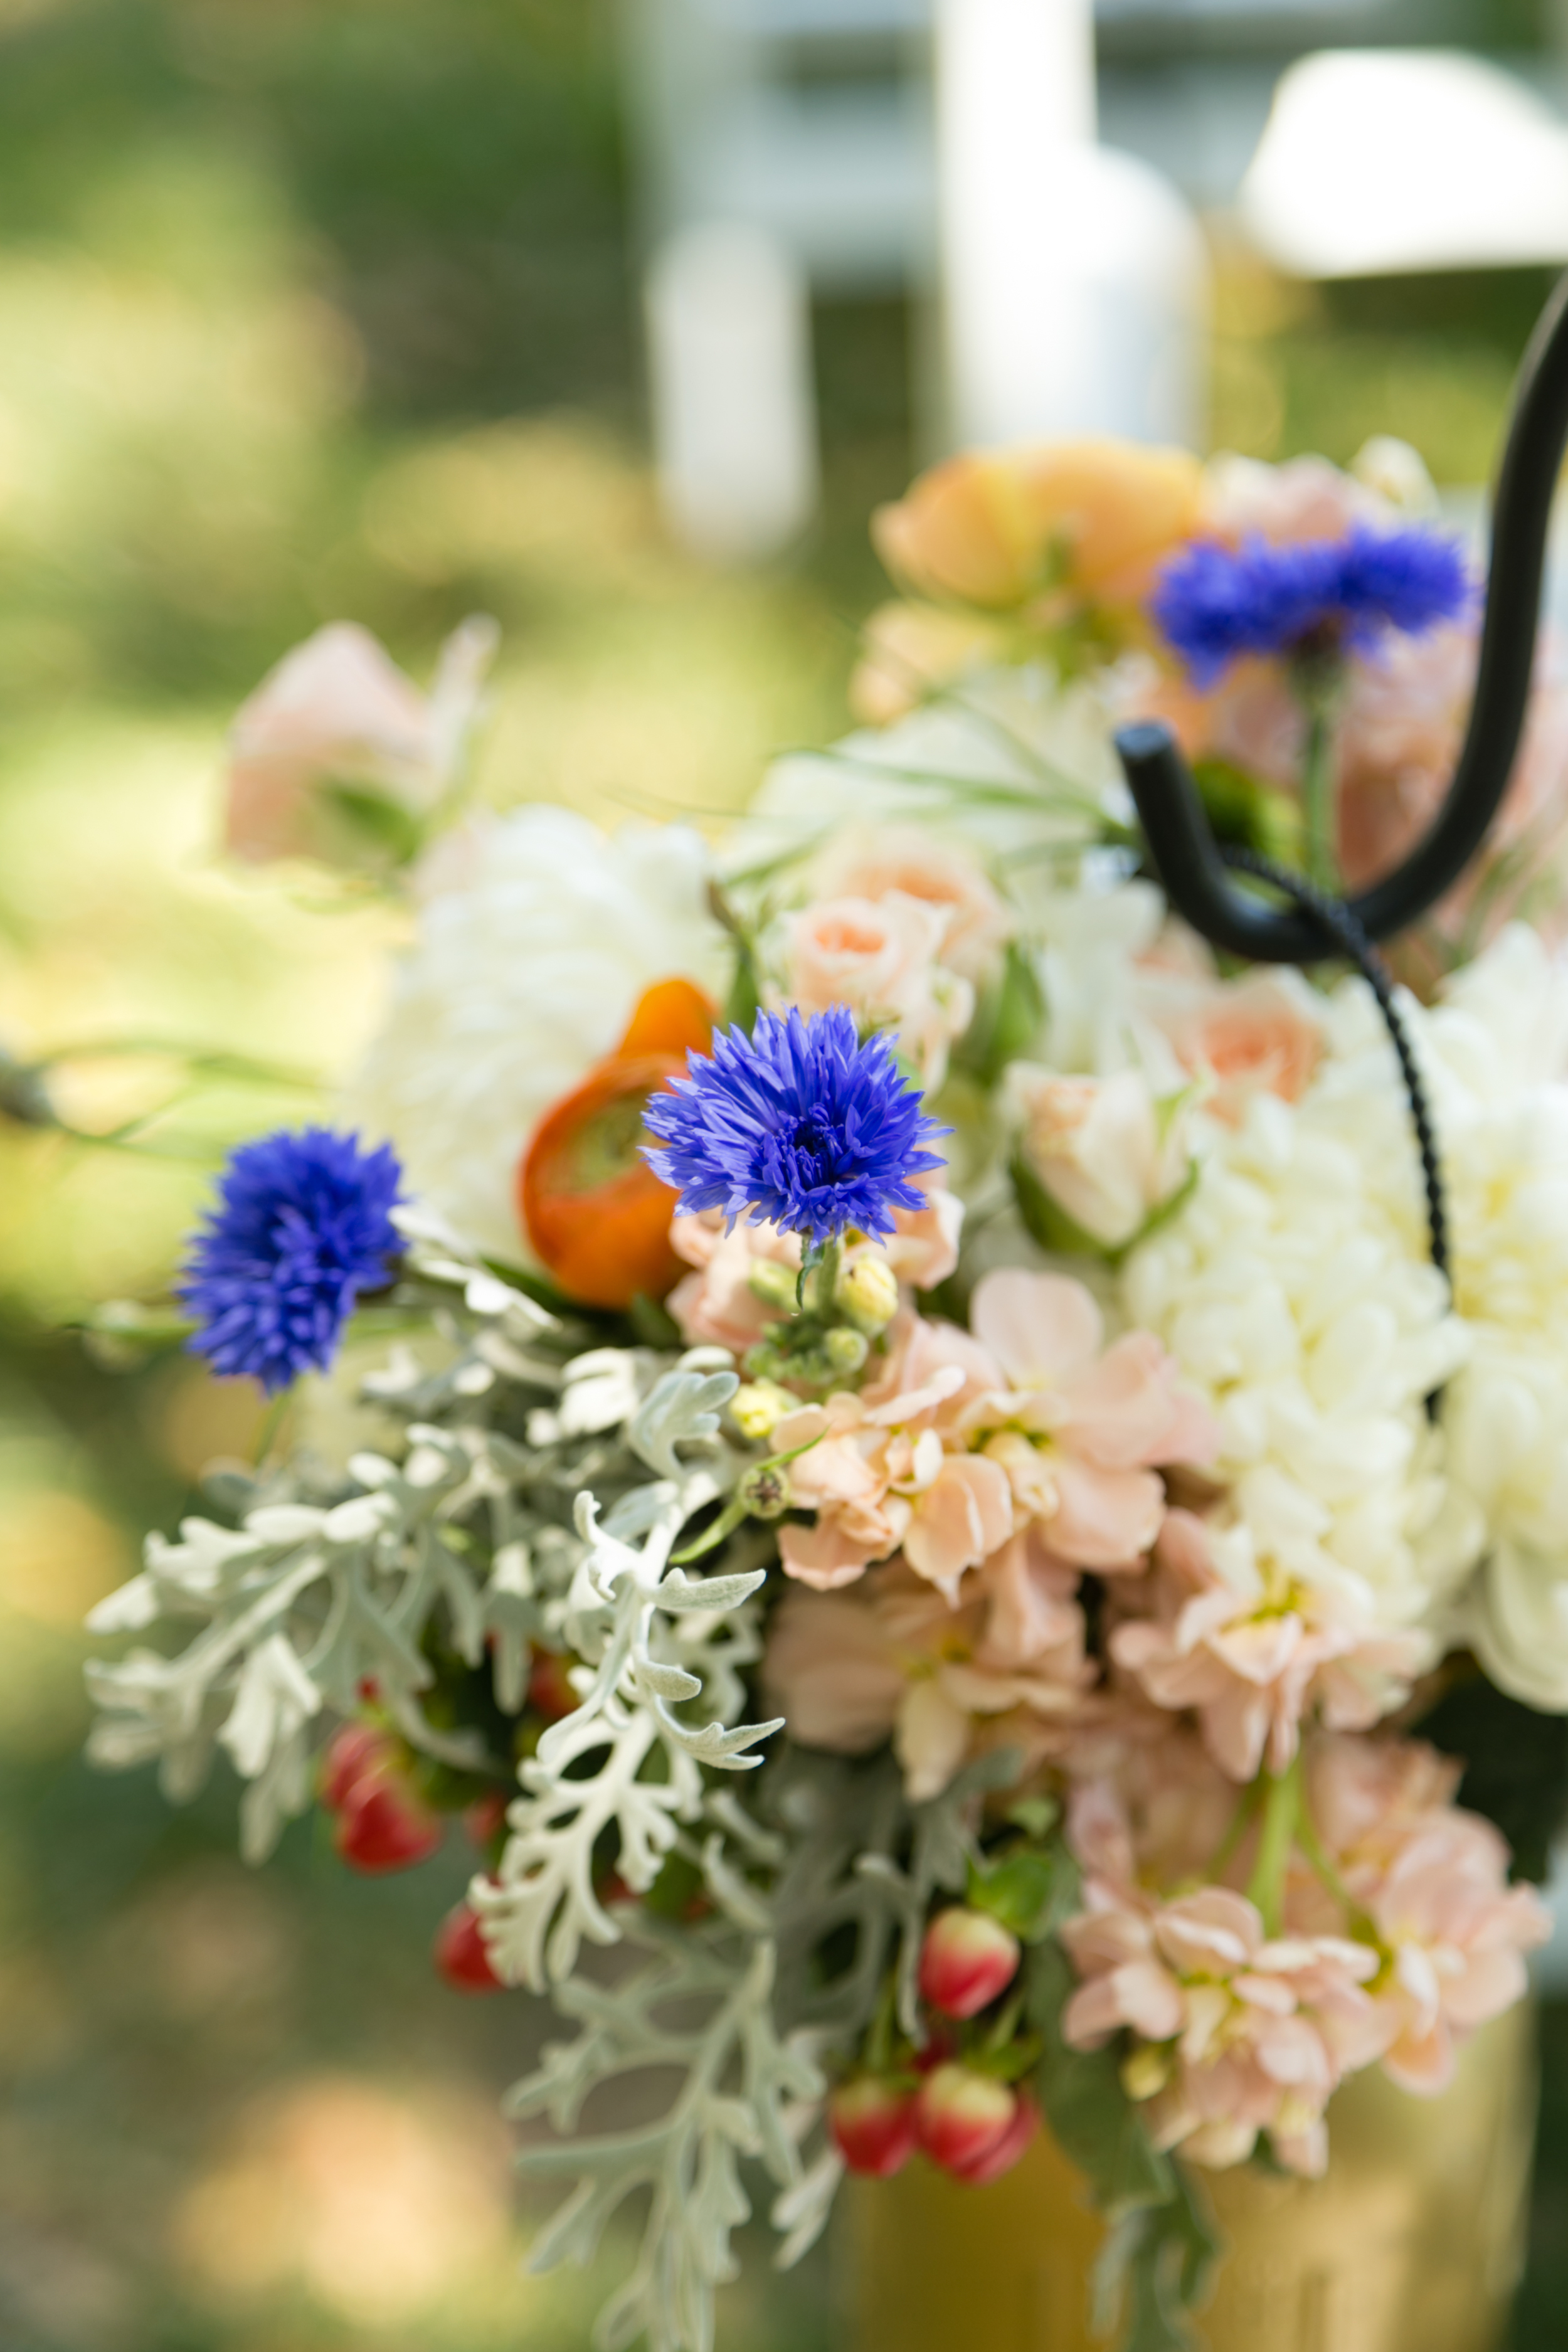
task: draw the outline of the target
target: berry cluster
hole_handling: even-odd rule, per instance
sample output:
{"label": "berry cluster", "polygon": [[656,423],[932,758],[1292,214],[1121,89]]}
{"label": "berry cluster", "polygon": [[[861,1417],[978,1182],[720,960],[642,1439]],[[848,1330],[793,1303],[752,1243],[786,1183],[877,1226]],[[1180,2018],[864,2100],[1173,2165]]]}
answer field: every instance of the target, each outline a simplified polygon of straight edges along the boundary
{"label": "berry cluster", "polygon": [[849,2170],[879,2178],[897,2173],[917,2148],[956,2179],[979,2186],[999,2178],[1023,2156],[1039,2127],[1039,2109],[1021,2080],[1038,2056],[1033,2039],[1018,2032],[1021,2001],[1014,1990],[1023,1956],[1019,1938],[996,1913],[972,1901],[939,1911],[927,1926],[919,1963],[919,1988],[931,2027],[924,2047],[900,2053],[886,2046],[888,2032],[873,2031],[865,2064],[836,2087],[829,2100],[828,2120],[834,2140]]}

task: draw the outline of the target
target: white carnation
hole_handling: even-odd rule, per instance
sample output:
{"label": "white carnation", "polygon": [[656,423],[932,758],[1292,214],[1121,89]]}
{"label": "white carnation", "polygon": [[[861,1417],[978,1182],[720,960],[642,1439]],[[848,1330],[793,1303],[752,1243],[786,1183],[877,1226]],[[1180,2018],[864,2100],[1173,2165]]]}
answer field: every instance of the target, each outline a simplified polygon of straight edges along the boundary
{"label": "white carnation", "polygon": [[1424,1401],[1462,1361],[1467,1339],[1419,1244],[1384,1212],[1363,1153],[1315,1121],[1315,1088],[1299,1108],[1260,1096],[1239,1131],[1213,1125],[1194,1195],[1175,1219],[1131,1256],[1122,1278],[1129,1317],[1159,1335],[1214,1410],[1223,1435],[1215,1472],[1229,1482],[1258,1549],[1292,1581],[1346,1593],[1383,1626],[1423,1624],[1473,1566],[1480,1540],[1477,1517],[1443,1476],[1440,1439],[1428,1423]]}
{"label": "white carnation", "polygon": [[719,992],[723,983],[723,938],[707,908],[709,851],[689,827],[629,824],[609,838],[577,814],[538,804],[489,822],[447,849],[426,884],[416,941],[398,963],[384,1019],[351,1088],[350,1110],[363,1130],[396,1145],[413,1190],[476,1247],[515,1263],[524,1252],[515,1201],[518,1161],[538,1118],[619,1040],[640,993],[657,981],[681,975]]}

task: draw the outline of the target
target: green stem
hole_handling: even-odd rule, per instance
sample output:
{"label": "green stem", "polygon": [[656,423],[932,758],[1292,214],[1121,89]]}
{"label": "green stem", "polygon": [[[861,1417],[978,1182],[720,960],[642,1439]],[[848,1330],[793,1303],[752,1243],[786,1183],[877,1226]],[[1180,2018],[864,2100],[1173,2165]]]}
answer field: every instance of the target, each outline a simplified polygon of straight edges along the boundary
{"label": "green stem", "polygon": [[835,1234],[805,1252],[796,1293],[797,1307],[805,1309],[807,1280],[812,1278],[814,1301],[812,1311],[821,1322],[831,1319],[833,1301],[842,1265],[843,1243],[842,1234]]}
{"label": "green stem", "polygon": [[1302,793],[1306,868],[1310,880],[1337,896],[1340,885],[1336,839],[1335,760],[1340,678],[1338,663],[1331,667],[1304,659],[1295,668],[1291,682],[1307,727],[1302,775]]}
{"label": "green stem", "polygon": [[1207,1877],[1217,1884],[1233,1858],[1255,1816],[1263,1792],[1263,1782],[1256,1780],[1242,1792],[1230,1822],[1218,1848],[1207,1866]]}
{"label": "green stem", "polygon": [[1273,1938],[1282,1930],[1287,1871],[1300,1817],[1301,1759],[1299,1755],[1287,1770],[1278,1776],[1265,1772],[1261,1779],[1265,1792],[1259,1845],[1247,1892],[1261,1916],[1266,1935]]}

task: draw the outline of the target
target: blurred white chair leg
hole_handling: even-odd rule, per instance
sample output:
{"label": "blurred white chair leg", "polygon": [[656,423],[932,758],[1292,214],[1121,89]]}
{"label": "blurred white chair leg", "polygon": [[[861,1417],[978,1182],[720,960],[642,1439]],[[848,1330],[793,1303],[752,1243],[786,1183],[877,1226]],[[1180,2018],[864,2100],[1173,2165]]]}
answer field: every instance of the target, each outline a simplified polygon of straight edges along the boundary
{"label": "blurred white chair leg", "polygon": [[1089,0],[938,0],[936,61],[941,246],[949,438],[961,446],[1095,433],[1202,446],[1205,436],[1209,264],[1197,222],[1175,189],[1145,163],[1094,146],[1093,53]]}
{"label": "blurred white chair leg", "polygon": [[663,510],[671,530],[693,551],[715,562],[744,562],[766,560],[797,537],[816,511],[819,485],[808,293],[802,271],[780,242],[752,227],[710,224],[679,231],[660,247],[648,269],[645,291],[657,479]]}

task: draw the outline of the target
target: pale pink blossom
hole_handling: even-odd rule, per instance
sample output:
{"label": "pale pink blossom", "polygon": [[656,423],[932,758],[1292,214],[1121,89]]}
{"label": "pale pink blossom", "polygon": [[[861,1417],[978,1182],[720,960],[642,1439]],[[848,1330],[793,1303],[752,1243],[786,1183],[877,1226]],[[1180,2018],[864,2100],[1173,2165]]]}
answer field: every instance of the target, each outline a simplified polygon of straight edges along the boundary
{"label": "pale pink blossom", "polygon": [[350,863],[364,847],[331,798],[335,786],[384,800],[415,820],[430,814],[453,786],[495,645],[495,624],[478,619],[466,622],[444,646],[430,693],[418,690],[367,631],[349,622],[328,625],[284,657],[240,709],[230,733],[225,840],[231,853],[252,864],[300,856]]}
{"label": "pale pink blossom", "polygon": [[784,1309],[764,1300],[752,1286],[752,1269],[762,1264],[777,1265],[792,1275],[799,1274],[802,1259],[799,1236],[765,1223],[737,1222],[728,1233],[721,1212],[710,1211],[676,1215],[670,1225],[672,1249],[695,1271],[680,1279],[667,1300],[668,1308],[689,1345],[719,1345],[742,1357],[779,1320]]}
{"label": "pale pink blossom", "polygon": [[856,825],[840,832],[812,866],[815,890],[828,900],[851,899],[880,903],[893,896],[911,899],[943,912],[946,919],[941,943],[941,962],[978,985],[994,971],[1002,948],[1016,929],[1016,919],[972,854],[962,842],[946,839],[921,826],[891,824],[879,826]]}
{"label": "pale pink blossom", "polygon": [[1435,1815],[1414,1832],[1374,1885],[1355,1886],[1392,1958],[1391,1979],[1380,2001],[1397,2027],[1382,2062],[1392,2078],[1406,2089],[1435,2095],[1452,2078],[1457,2042],[1521,1999],[1528,1984],[1523,1952],[1550,1937],[1551,1917],[1532,1887],[1508,1885],[1508,1845],[1490,1823],[1460,1810]]}
{"label": "pale pink blossom", "polygon": [[1256,536],[1275,546],[1342,538],[1357,522],[1387,526],[1397,519],[1394,507],[1378,490],[1318,456],[1307,454],[1277,465],[1221,452],[1205,467],[1199,531],[1234,542]]}
{"label": "pale pink blossom", "polygon": [[1376,1630],[1343,1593],[1294,1586],[1259,1565],[1247,1525],[1207,1523],[1184,1508],[1167,1512],[1155,1549],[1156,1573],[1138,1589],[1138,1604],[1150,1610],[1118,1625],[1110,1635],[1111,1656],[1162,1708],[1194,1710],[1215,1760],[1237,1782],[1250,1782],[1264,1765],[1277,1775],[1289,1768],[1297,1754],[1303,1721],[1315,1717],[1334,1729],[1368,1728],[1399,1702],[1429,1656],[1430,1643],[1417,1633]]}
{"label": "pale pink blossom", "polygon": [[852,1593],[798,1591],[787,1594],[772,1615],[763,1671],[764,1688],[800,1742],[842,1753],[863,1753],[892,1737],[912,1801],[938,1794],[969,1756],[997,1739],[1022,1751],[1027,1764],[1060,1752],[1088,1704],[1095,1671],[1086,1657],[1083,1616],[1074,1597],[1077,1576],[1033,1535],[1012,1539],[965,1581],[955,1607],[898,1562],[874,1572]]}
{"label": "pale pink blossom", "polygon": [[1191,1168],[1183,1108],[1162,1107],[1143,1074],[1131,1069],[1104,1077],[1060,1075],[1031,1063],[1014,1063],[1008,1073],[1008,1102],[1018,1125],[1018,1149],[1026,1168],[1059,1210],[1089,1238],[1108,1249],[1121,1249],[1183,1188]]}
{"label": "pale pink blossom", "polygon": [[971,1302],[971,1328],[1005,1378],[992,1392],[964,1405],[961,1422],[973,1445],[1006,1470],[1021,1520],[1041,1519],[1056,1553],[1079,1566],[1107,1571],[1136,1566],[1156,1538],[1163,1514],[1165,1491],[1155,1467],[1178,1463],[1203,1465],[1217,1449],[1217,1433],[1204,1406],[1177,1387],[1177,1366],[1150,1333],[1131,1331],[1105,1348],[1101,1312],[1087,1288],[1070,1277],[1000,1268],[983,1277]]}

